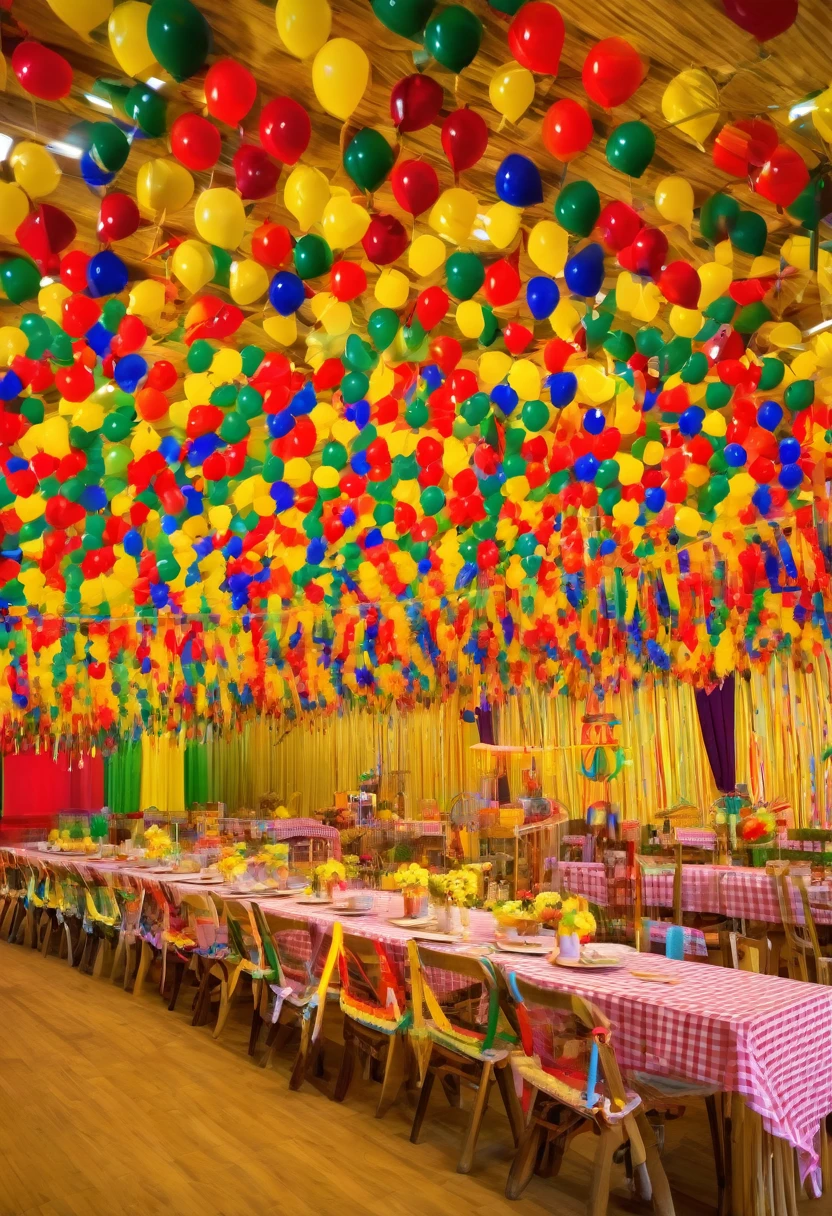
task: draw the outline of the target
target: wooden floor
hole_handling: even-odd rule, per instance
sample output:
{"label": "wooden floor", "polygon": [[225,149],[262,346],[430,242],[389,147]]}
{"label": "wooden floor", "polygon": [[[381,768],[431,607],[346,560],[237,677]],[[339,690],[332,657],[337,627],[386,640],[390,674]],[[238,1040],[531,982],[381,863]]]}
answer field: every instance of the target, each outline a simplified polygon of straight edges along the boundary
{"label": "wooden floor", "polygon": [[[555,1181],[534,1178],[521,1202],[509,1202],[502,1196],[511,1153],[506,1121],[495,1108],[487,1117],[473,1174],[464,1178],[454,1172],[465,1114],[434,1095],[418,1146],[408,1143],[411,1108],[404,1102],[379,1121],[372,1117],[377,1090],[372,1082],[358,1080],[342,1107],[311,1088],[289,1093],[287,1058],[262,1071],[245,1056],[249,1009],[238,1005],[220,1041],[213,1041],[209,1028],[190,1027],[190,990],[183,991],[179,1010],[170,1014],[152,991],[138,1003],[120,989],[70,970],[67,963],[0,942],[0,1216],[344,1216],[583,1216],[592,1139],[579,1136]],[[703,1216],[714,1211],[713,1167],[703,1110],[697,1106],[668,1128],[665,1165],[675,1192],[677,1216]],[[646,1210],[628,1198],[621,1169],[609,1210],[611,1216]]]}

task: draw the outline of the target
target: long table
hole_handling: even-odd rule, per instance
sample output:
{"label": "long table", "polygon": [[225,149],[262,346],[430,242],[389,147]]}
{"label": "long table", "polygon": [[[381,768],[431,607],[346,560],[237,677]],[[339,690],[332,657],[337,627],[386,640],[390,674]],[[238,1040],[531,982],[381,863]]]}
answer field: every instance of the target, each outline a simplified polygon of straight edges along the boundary
{"label": "long table", "polygon": [[[579,994],[599,1008],[613,1024],[615,1051],[624,1070],[682,1079],[700,1088],[742,1094],[748,1107],[760,1114],[766,1131],[789,1142],[798,1150],[803,1174],[817,1169],[820,1124],[832,1110],[832,988],[654,956],[631,956],[619,970],[582,972],[550,965],[545,959],[495,950],[493,918],[485,911],[471,910],[469,939],[464,948],[488,942],[494,951],[490,957],[501,968],[553,989]],[[390,923],[390,918],[403,915],[398,893],[373,892],[373,912],[343,920],[346,932],[383,942],[403,967],[407,944],[417,933]],[[116,873],[134,883],[164,884],[174,892],[194,891],[194,885],[109,861],[70,859],[28,848],[8,848],[0,851],[10,860],[72,868],[90,877],[95,870]],[[314,907],[292,898],[240,893],[229,886],[199,887],[236,900],[256,899],[265,910],[303,920],[325,934],[339,914],[334,906]],[[673,983],[647,982],[632,974],[633,970],[659,973]]]}
{"label": "long table", "polygon": [[[682,907],[684,911],[717,913],[727,917],[780,924],[781,913],[774,881],[764,870],[754,868],[691,864],[682,866]],[[611,903],[609,888],[610,874],[618,884],[618,876],[602,862],[560,861],[550,857],[545,864],[551,872],[553,889],[571,892],[601,906]],[[648,873],[643,878],[643,899],[645,906],[673,907],[673,873]],[[828,883],[807,885],[813,917],[818,924],[832,925],[832,886]],[[797,924],[803,921],[802,906],[795,900],[794,912]]]}

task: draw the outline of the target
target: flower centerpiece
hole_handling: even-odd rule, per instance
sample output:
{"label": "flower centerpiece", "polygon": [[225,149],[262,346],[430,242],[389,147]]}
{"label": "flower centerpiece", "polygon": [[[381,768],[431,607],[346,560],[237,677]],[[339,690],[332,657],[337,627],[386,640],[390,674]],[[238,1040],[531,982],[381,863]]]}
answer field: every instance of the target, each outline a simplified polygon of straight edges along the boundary
{"label": "flower centerpiece", "polygon": [[246,873],[248,866],[248,858],[246,854],[246,847],[244,843],[240,843],[232,848],[226,849],[216,864],[216,869],[222,876],[225,882],[231,883],[240,878]]}
{"label": "flower centerpiece", "polygon": [[169,832],[154,824],[149,826],[144,832],[144,841],[145,853],[148,858],[155,860],[165,860],[175,851]]}
{"label": "flower centerpiece", "polygon": [[467,934],[470,922],[470,909],[479,903],[479,872],[472,866],[462,866],[441,875],[432,876],[429,886],[435,905],[434,909],[438,927],[440,932],[453,932],[456,927],[457,916],[463,928],[463,935]]}
{"label": "flower centerpiece", "polygon": [[516,899],[495,902],[492,906],[492,912],[499,928],[507,935],[529,936],[538,934],[540,921],[535,905],[535,897],[528,891],[518,892]]}
{"label": "flower centerpiece", "polygon": [[429,877],[428,870],[414,862],[408,865],[403,865],[394,873],[394,881],[402,892],[404,903],[404,916],[412,918],[416,918],[424,915],[426,911]]}
{"label": "flower centerpiece", "polygon": [[777,832],[776,816],[770,809],[763,807],[756,807],[741,816],[737,825],[737,836],[744,846],[749,850],[751,865],[764,866],[769,853],[768,846],[774,842]]}
{"label": "flower centerpiece", "polygon": [[285,885],[289,875],[289,846],[285,843],[272,843],[263,845],[259,852],[253,858],[254,863],[262,868],[263,877],[270,879],[280,885]]}
{"label": "flower centerpiece", "polygon": [[579,958],[581,941],[590,937],[596,931],[596,921],[583,898],[568,898],[562,902],[558,924],[558,943],[561,955],[565,958]]}
{"label": "flower centerpiece", "polygon": [[562,913],[562,901],[559,893],[551,891],[542,891],[535,896],[534,903],[535,912],[542,926],[549,928],[556,928],[561,919]]}
{"label": "flower centerpiece", "polygon": [[343,863],[334,859],[330,859],[316,867],[313,873],[312,891],[319,895],[325,894],[327,898],[332,899],[335,887],[344,884],[346,876],[346,871]]}

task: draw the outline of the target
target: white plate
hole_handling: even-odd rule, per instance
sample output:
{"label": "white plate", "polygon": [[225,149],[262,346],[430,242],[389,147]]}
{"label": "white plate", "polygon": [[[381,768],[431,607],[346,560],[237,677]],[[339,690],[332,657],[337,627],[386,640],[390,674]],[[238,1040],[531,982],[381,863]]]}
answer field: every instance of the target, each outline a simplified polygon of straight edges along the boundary
{"label": "white plate", "polygon": [[497,944],[497,950],[501,952],[520,953],[534,955],[547,955],[551,953],[553,948],[551,943],[530,941],[526,942],[516,941],[518,942],[502,942]]}
{"label": "white plate", "polygon": [[458,944],[462,938],[458,935],[454,935],[417,930],[413,933],[413,937],[417,940],[422,941],[431,941]]}
{"label": "white plate", "polygon": [[296,898],[297,903],[305,905],[313,905],[325,907],[331,905],[332,901],[329,899],[320,899],[313,896],[309,896],[301,895]]}
{"label": "white plate", "polygon": [[388,923],[400,928],[407,929],[416,929],[420,927],[426,927],[435,923],[432,917],[424,917],[422,918],[387,918]]}
{"label": "white plate", "polygon": [[617,969],[623,967],[625,962],[625,958],[610,958],[599,961],[594,960],[592,961],[582,959],[563,958],[561,955],[555,960],[556,965],[584,970],[608,970]]}
{"label": "white plate", "polygon": [[372,914],[373,909],[357,909],[346,907],[340,907],[336,905],[331,905],[331,909],[333,913],[339,916],[360,916]]}
{"label": "white plate", "polygon": [[296,890],[286,889],[268,889],[268,890],[256,893],[270,898],[291,897],[298,898]]}
{"label": "white plate", "polygon": [[211,875],[208,877],[196,876],[192,877],[188,876],[172,876],[172,881],[177,885],[186,884],[198,886],[219,885],[225,885],[225,880],[219,875]]}

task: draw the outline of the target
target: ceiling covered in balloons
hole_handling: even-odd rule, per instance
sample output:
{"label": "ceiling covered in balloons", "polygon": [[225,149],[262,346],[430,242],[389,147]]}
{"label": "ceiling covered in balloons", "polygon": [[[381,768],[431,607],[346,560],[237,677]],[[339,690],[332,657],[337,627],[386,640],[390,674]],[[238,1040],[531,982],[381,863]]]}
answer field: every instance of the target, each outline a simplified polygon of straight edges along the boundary
{"label": "ceiling covered in balloons", "polygon": [[249,714],[327,711],[349,703],[406,705],[459,689],[466,708],[534,681],[579,693],[668,671],[701,685],[783,654],[811,665],[829,642],[828,460],[830,440],[832,241],[828,153],[832,116],[824,4],[816,0],[711,0],[666,6],[470,0],[465,6],[421,0],[154,0],[0,0],[6,76],[0,125],[0,466],[0,710],[8,739],[226,724]]}

